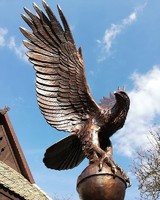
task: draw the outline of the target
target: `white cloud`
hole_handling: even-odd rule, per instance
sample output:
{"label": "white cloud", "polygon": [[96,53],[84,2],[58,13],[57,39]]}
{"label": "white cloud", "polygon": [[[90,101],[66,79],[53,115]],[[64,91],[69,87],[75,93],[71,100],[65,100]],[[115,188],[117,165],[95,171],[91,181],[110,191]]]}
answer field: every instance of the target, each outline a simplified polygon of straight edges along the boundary
{"label": "white cloud", "polygon": [[110,29],[106,30],[105,33],[103,40],[104,45],[104,49],[106,53],[108,53],[112,45],[113,40],[115,39],[117,35],[121,32],[122,27],[123,26],[119,25],[112,24]]}
{"label": "white cloud", "polygon": [[143,147],[141,148],[147,147],[148,141],[149,131],[152,129],[157,128],[155,127],[159,125],[155,125],[155,119],[160,116],[160,66],[154,66],[152,69],[145,74],[134,73],[131,77],[134,85],[134,88],[130,91],[128,93],[131,100],[131,103],[130,108],[124,128],[120,130],[118,134],[115,134],[114,138],[115,140],[115,146],[117,152],[124,154],[122,155],[132,156],[137,148]]}
{"label": "white cloud", "polygon": [[104,61],[109,53],[110,53],[110,50],[115,39],[122,31],[126,26],[130,25],[134,22],[136,21],[138,13],[143,10],[147,3],[146,3],[142,6],[140,6],[135,9],[130,15],[122,20],[121,23],[117,24],[112,24],[110,28],[106,30],[102,40],[97,40],[97,43],[101,46],[102,50],[101,54],[98,60],[100,61]]}
{"label": "white cloud", "polygon": [[8,32],[9,31],[5,28],[1,28],[0,26],[0,46],[4,46],[5,44],[5,36]]}
{"label": "white cloud", "polygon": [[21,59],[25,61],[27,61],[27,58],[25,54],[26,50],[26,48],[22,44],[18,46],[16,43],[15,39],[12,35],[12,37],[10,37],[10,39],[7,45],[9,48],[10,49],[14,51],[17,56]]}
{"label": "white cloud", "polygon": [[25,56],[26,48],[25,49],[24,45],[20,44],[22,45],[17,45],[15,39],[15,37],[11,36],[6,38],[6,37],[8,34],[8,30],[5,28],[0,27],[0,47],[8,48],[13,51],[16,55],[17,56],[24,61],[27,61],[27,57]]}
{"label": "white cloud", "polygon": [[122,26],[129,25],[133,23],[135,20],[136,22],[137,16],[137,11],[135,11],[131,13],[127,18],[122,20]]}

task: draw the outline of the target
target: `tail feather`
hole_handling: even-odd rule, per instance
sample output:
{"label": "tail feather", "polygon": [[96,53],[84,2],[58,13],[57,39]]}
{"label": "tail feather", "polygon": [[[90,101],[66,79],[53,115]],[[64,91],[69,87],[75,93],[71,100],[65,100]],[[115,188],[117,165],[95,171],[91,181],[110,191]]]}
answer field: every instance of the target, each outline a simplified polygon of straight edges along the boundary
{"label": "tail feather", "polygon": [[58,170],[71,169],[75,167],[81,163],[85,157],[85,156],[82,150],[82,145],[80,141],[77,136],[78,135],[71,135],[61,140],[50,147],[46,150],[43,161],[46,166],[47,167],[49,168]]}

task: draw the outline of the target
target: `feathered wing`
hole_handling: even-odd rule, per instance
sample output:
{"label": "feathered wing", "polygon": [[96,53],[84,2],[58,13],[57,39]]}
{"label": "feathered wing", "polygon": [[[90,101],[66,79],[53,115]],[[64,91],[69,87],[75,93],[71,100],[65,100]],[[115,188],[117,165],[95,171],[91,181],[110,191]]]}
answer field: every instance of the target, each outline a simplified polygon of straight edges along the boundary
{"label": "feathered wing", "polygon": [[115,105],[116,101],[115,96],[111,93],[110,92],[110,97],[109,98],[105,97],[103,97],[100,101],[99,105],[102,109],[109,110],[110,109]]}
{"label": "feathered wing", "polygon": [[80,130],[84,122],[92,115],[100,111],[100,108],[93,99],[89,90],[86,80],[84,66],[81,49],[77,50],[68,24],[60,8],[58,6],[58,10],[63,26],[63,28],[45,1],[41,1],[45,10],[48,16],[47,16],[40,10],[36,4],[32,4],[38,15],[35,15],[27,9],[25,7],[24,9],[28,16],[22,15],[23,18],[32,30],[31,32],[23,28],[19,28],[24,35],[29,41],[24,41],[24,45],[30,50],[27,54],[30,61],[34,64],[34,68],[36,71],[36,87],[38,103],[42,113],[49,124],[59,130],[72,132],[76,132],[76,130]]}
{"label": "feathered wing", "polygon": [[82,145],[77,135],[76,134],[72,134],[67,137],[54,144],[47,149],[45,154],[44,157],[43,161],[48,168],[54,169],[58,170],[71,169],[77,166],[82,162],[85,157],[84,153],[82,150]]}

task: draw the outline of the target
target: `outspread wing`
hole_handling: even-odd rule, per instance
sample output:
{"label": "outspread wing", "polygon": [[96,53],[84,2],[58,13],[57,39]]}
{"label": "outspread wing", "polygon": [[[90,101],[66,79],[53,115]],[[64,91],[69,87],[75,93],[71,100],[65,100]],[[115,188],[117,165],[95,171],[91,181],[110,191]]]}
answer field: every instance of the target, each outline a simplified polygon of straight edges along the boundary
{"label": "outspread wing", "polygon": [[111,109],[115,104],[116,103],[116,99],[114,95],[111,93],[110,94],[109,98],[105,97],[103,97],[100,101],[99,105],[102,109],[107,110]]}
{"label": "outspread wing", "polygon": [[81,49],[77,50],[68,24],[60,8],[58,6],[58,11],[63,24],[63,28],[45,1],[42,2],[47,15],[39,9],[37,5],[33,3],[33,6],[38,15],[33,14],[32,12],[25,8],[24,9],[28,16],[22,15],[22,17],[32,30],[32,32],[20,27],[20,30],[29,41],[24,41],[24,45],[30,50],[27,54],[29,61],[33,63],[36,71],[36,87],[38,103],[42,113],[49,124],[59,130],[74,132],[74,131],[79,130],[86,120],[97,112],[100,112],[100,108],[93,99],[89,90],[86,80],[84,66]]}

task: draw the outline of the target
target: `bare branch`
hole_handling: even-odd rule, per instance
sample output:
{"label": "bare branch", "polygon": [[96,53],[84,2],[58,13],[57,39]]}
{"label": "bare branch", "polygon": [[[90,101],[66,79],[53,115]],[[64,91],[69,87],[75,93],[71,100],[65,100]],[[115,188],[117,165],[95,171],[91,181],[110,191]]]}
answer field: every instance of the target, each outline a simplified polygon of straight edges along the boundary
{"label": "bare branch", "polygon": [[139,182],[139,187],[141,199],[152,200],[156,200],[160,199],[160,128],[156,130],[158,131],[151,131],[150,133],[150,137],[148,138],[150,145],[150,147],[146,150],[141,150],[137,152],[137,156],[133,163],[132,167],[132,171],[135,175],[137,179]]}

